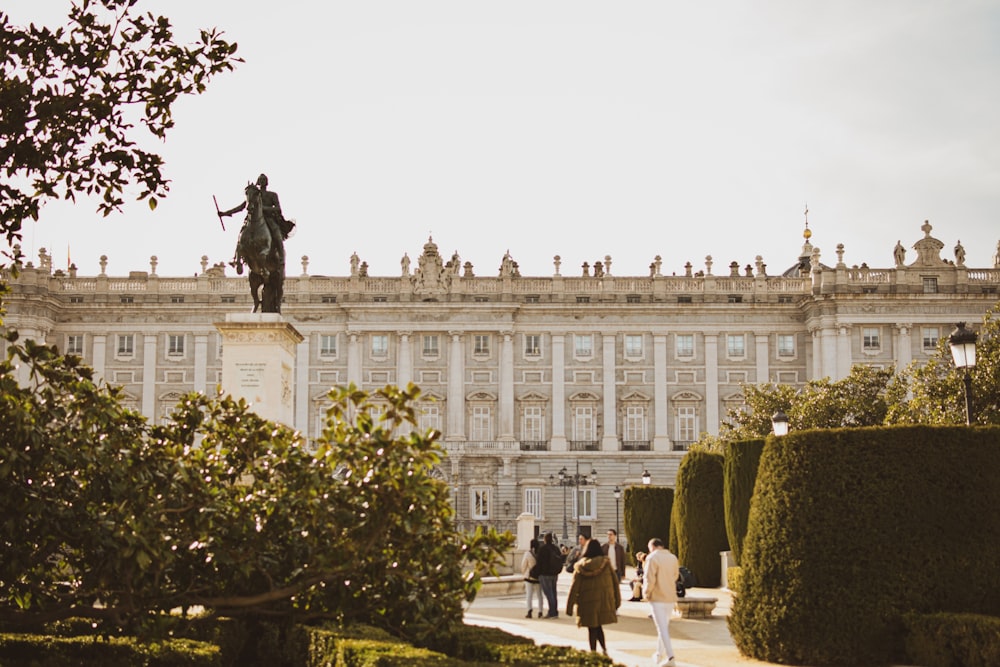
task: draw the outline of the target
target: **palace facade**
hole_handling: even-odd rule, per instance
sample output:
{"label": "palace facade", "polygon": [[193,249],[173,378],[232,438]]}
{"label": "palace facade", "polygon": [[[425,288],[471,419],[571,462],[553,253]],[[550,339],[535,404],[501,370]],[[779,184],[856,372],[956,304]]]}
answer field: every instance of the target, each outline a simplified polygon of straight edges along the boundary
{"label": "palace facade", "polygon": [[[846,266],[840,245],[833,266],[823,264],[806,231],[801,256],[781,275],[770,275],[760,258],[742,267],[734,261],[720,272],[707,257],[703,269],[686,265],[683,275],[664,275],[658,257],[643,276],[616,276],[609,256],[564,276],[558,256],[551,276],[522,276],[515,260],[505,254],[498,275],[480,276],[456,255],[446,261],[430,239],[412,269],[405,255],[397,277],[368,277],[367,266],[352,256],[349,276],[311,276],[304,256],[300,275],[286,277],[282,316],[304,336],[296,352],[294,427],[313,438],[320,432],[330,386],[352,382],[365,389],[414,382],[423,390],[421,425],[441,430],[447,457],[439,473],[452,488],[462,523],[510,524],[522,512],[532,513],[543,528],[559,532],[602,531],[621,524],[615,489],[638,483],[648,470],[654,484],[672,485],[683,452],[703,433],[717,434],[728,409],[742,406],[742,384],[769,382],[800,385],[813,378],[846,376],[853,364],[902,367],[928,358],[959,321],[977,324],[998,298],[1000,256],[991,268],[968,268],[960,244],[953,260],[940,256],[944,247],[925,222],[911,256],[898,244],[893,267]],[[123,387],[129,403],[152,420],[164,419],[186,391],[214,392],[221,379],[224,350],[216,323],[252,307],[246,277],[227,277],[225,265],[210,266],[203,256],[200,274],[192,278],[160,277],[153,257],[148,270],[108,276],[105,256],[96,277],[52,269],[51,257],[42,250],[37,267],[29,263],[12,283],[4,326],[82,357],[103,379]]]}

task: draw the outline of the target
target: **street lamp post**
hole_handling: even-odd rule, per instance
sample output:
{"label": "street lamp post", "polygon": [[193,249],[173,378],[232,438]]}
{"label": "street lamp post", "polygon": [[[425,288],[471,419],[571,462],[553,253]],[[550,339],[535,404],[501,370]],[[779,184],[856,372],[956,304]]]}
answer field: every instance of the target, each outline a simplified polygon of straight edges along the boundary
{"label": "street lamp post", "polygon": [[789,419],[783,411],[779,409],[771,418],[774,436],[781,437],[787,435],[789,428]]}
{"label": "street lamp post", "polygon": [[[555,485],[560,485],[563,489],[563,539],[568,541],[569,537],[568,532],[567,513],[566,490],[570,487],[574,487],[575,499],[579,503],[579,486],[596,485],[597,475],[596,469],[592,469],[589,475],[581,475],[579,471],[579,462],[576,463],[577,472],[571,475],[565,467],[559,470],[556,477],[550,476],[550,484]],[[577,506],[576,516],[576,520],[579,530],[579,509]]]}
{"label": "street lamp post", "polygon": [[949,342],[955,366],[964,372],[964,380],[966,411],[966,424],[970,426],[974,419],[973,410],[972,388],[970,371],[976,364],[976,352],[977,334],[965,327],[965,322],[959,322],[949,338]]}
{"label": "street lamp post", "polygon": [[619,519],[620,515],[619,510],[619,503],[622,493],[620,486],[616,486],[613,490],[613,494],[616,504],[616,534],[620,535],[620,524]]}

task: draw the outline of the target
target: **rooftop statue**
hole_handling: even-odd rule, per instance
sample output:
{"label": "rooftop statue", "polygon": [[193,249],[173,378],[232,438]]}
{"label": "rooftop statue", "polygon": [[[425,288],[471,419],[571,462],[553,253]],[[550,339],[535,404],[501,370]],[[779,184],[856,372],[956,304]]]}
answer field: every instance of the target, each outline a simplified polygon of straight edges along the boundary
{"label": "rooftop statue", "polygon": [[[246,210],[244,222],[239,234],[235,254],[231,265],[235,267],[238,274],[242,275],[244,264],[250,269],[250,288],[254,304],[253,312],[280,313],[283,290],[285,259],[284,242],[294,227],[294,222],[286,220],[283,216],[277,194],[267,189],[268,177],[262,173],[258,178],[256,184],[248,183],[245,189],[245,201],[232,209],[218,212],[220,219],[241,211]],[[258,290],[263,287],[262,295],[258,296]]]}

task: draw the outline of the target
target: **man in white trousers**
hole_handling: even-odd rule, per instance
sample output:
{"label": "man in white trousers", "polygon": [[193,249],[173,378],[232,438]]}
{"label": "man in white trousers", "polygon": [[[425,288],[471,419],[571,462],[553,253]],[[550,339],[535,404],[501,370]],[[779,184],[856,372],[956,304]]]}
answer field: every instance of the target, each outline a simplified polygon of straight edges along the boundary
{"label": "man in white trousers", "polygon": [[654,664],[658,667],[676,667],[669,632],[669,623],[674,607],[678,600],[676,586],[679,575],[679,563],[677,557],[668,550],[661,539],[653,538],[648,543],[648,554],[645,560],[645,570],[643,586],[643,595],[650,602],[652,617],[658,633],[658,642],[657,651],[653,656]]}

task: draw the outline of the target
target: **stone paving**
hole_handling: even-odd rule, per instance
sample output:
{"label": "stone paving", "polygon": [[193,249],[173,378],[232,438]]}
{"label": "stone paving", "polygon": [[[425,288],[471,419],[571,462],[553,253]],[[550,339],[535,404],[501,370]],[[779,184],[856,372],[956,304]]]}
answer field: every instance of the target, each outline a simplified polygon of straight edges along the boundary
{"label": "stone paving", "polygon": [[[711,617],[703,619],[684,619],[675,614],[669,625],[677,667],[747,667],[773,664],[742,657],[738,652],[729,633],[726,620],[731,606],[731,597],[728,590],[695,588],[688,591],[688,595],[719,598]],[[558,582],[560,617],[556,619],[525,618],[526,609],[524,594],[477,598],[465,613],[466,623],[500,628],[511,633],[529,637],[541,644],[561,645],[588,650],[587,629],[576,627],[576,619],[565,616],[565,600],[571,580],[569,575],[561,574]],[[630,596],[627,585],[622,585],[623,600],[618,623],[604,626],[610,656],[616,664],[628,667],[648,667],[654,664],[651,657],[656,647],[656,632],[649,614],[649,603],[627,601]]]}

